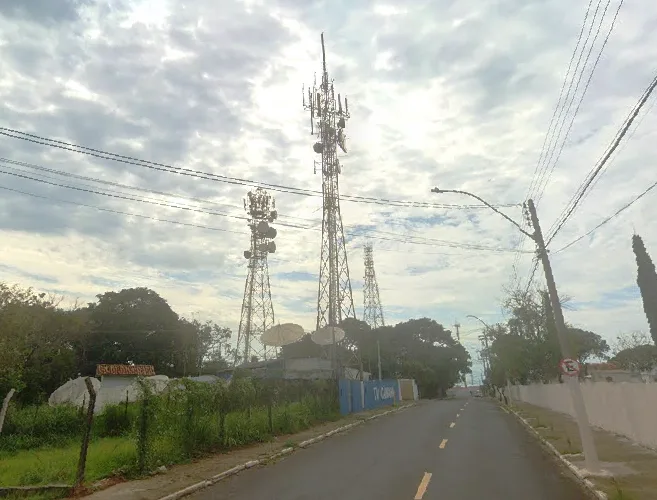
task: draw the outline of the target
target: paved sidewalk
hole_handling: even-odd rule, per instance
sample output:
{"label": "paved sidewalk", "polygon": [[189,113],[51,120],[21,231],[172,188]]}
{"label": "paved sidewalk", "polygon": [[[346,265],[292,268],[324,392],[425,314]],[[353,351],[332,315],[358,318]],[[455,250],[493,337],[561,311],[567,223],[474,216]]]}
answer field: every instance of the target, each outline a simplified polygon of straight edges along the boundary
{"label": "paved sidewalk", "polygon": [[[603,465],[612,475],[611,477],[587,477],[596,485],[596,489],[605,492],[610,500],[650,500],[657,499],[657,451],[645,448],[624,437],[594,427],[594,437],[599,457]],[[569,416],[529,404],[513,402],[512,408],[527,420],[540,435],[554,446],[563,456],[580,469],[584,467],[578,428],[576,422]]]}

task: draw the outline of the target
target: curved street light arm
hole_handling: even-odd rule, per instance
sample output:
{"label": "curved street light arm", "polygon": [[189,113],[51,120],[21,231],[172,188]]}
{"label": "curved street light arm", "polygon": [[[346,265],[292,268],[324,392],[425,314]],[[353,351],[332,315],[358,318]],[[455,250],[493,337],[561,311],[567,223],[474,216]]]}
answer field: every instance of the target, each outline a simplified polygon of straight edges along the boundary
{"label": "curved street light arm", "polygon": [[472,193],[466,191],[458,190],[450,190],[440,189],[436,187],[432,189],[431,188],[431,192],[440,194],[441,193],[453,193],[460,194],[472,197],[476,199],[503,217],[514,225],[524,234],[529,237],[533,240],[535,240],[535,236],[524,229],[515,221],[499,210],[478,196]]}

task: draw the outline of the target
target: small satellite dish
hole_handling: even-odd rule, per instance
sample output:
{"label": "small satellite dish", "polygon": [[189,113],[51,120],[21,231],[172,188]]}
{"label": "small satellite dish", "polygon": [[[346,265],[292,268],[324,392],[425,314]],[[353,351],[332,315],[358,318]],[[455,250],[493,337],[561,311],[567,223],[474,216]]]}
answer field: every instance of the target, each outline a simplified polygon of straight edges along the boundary
{"label": "small satellite dish", "polygon": [[277,219],[278,217],[278,215],[277,210],[272,210],[270,213],[270,217],[272,221]]}
{"label": "small satellite dish", "polygon": [[245,252],[244,250],[244,256],[246,259],[250,259],[252,255],[252,252],[250,250],[246,250]]}
{"label": "small satellite dish", "polygon": [[315,153],[320,154],[322,153],[323,149],[323,144],[320,142],[318,142],[313,145],[313,149]]}
{"label": "small satellite dish", "polygon": [[258,247],[258,249],[262,252],[267,252],[269,247],[268,248],[268,243],[261,243]]}
{"label": "small satellite dish", "polygon": [[268,252],[273,254],[276,250],[276,246],[275,242],[272,241],[268,243],[268,247],[267,250]]}
{"label": "small satellite dish", "polygon": [[286,323],[273,326],[264,332],[260,337],[260,341],[265,345],[278,347],[293,343],[302,338],[305,332],[301,326],[293,323]]}
{"label": "small satellite dish", "polygon": [[265,234],[269,231],[270,227],[267,221],[260,221],[257,226],[258,233]]}
{"label": "small satellite dish", "polygon": [[344,118],[342,117],[338,120],[338,124],[337,124],[339,128],[345,128],[346,124]]}
{"label": "small satellite dish", "polygon": [[311,336],[312,341],[319,345],[331,345],[333,342],[333,336],[335,336],[335,341],[336,343],[340,341],[345,338],[345,331],[338,327],[326,326],[312,333]]}
{"label": "small satellite dish", "polygon": [[274,239],[277,235],[277,231],[275,228],[271,227],[270,227],[266,235],[268,239]]}

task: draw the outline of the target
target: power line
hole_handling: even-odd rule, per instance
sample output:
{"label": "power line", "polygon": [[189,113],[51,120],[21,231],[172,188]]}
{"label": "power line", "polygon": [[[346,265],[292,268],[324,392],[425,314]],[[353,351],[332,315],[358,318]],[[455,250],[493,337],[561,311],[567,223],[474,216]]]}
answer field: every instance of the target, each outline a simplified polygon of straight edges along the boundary
{"label": "power line", "polygon": [[[555,129],[551,127],[555,121],[555,116],[558,124],[561,117],[572,88],[576,73],[579,67],[580,61],[590,35],[600,3],[599,2],[585,42],[572,75],[566,96],[562,105],[563,90],[565,89],[573,62],[577,53],[591,8],[593,0],[589,0],[587,8],[579,35],[569,63],[567,71],[563,81],[558,100],[554,110],[544,141],[528,192],[527,198],[531,198],[533,191],[535,187],[534,182],[540,178],[540,172],[542,171],[541,160],[544,164],[549,151],[552,147],[551,144]],[[557,112],[559,113],[557,118]]]}
{"label": "power line", "polygon": [[[550,178],[562,154],[567,140],[569,136],[584,99],[586,95],[596,69],[613,30],[620,10],[623,4],[623,0],[621,0],[618,6],[608,32],[599,51],[575,110],[573,114],[554,161],[544,181],[539,183],[543,186],[537,197],[536,204],[538,204],[542,198]],[[586,58],[584,65],[573,94],[573,98],[569,104],[568,109],[571,107],[573,102],[587,63],[588,63],[594,45],[599,35],[606,12],[611,0],[608,0],[593,41]],[[565,122],[564,121],[559,132],[559,136]],[[549,161],[549,163],[552,159],[552,154]]]}
{"label": "power line", "polygon": [[[218,206],[225,206],[242,209],[243,207],[226,203],[221,203],[208,199],[161,191],[119,183],[93,177],[85,176],[63,171],[45,167],[31,163],[13,160],[4,157],[0,157],[0,163],[6,163],[38,171],[46,172],[65,177],[88,181],[129,190],[143,192],[168,197],[188,200],[203,204]],[[279,213],[277,217],[300,220],[307,222],[316,223],[319,221],[297,217]],[[44,175],[43,177],[54,179],[54,178]]]}
{"label": "power line", "polygon": [[[313,190],[256,181],[222,175],[145,160],[78,145],[0,126],[0,135],[37,144],[104,159],[169,173],[173,173],[218,182],[251,187],[262,187],[274,191],[303,196],[321,197],[323,192]],[[401,207],[416,208],[471,209],[481,209],[488,208],[484,205],[466,205],[442,204],[388,199],[351,195],[340,195],[345,201]],[[501,208],[509,208],[518,206],[518,204],[504,204],[495,206]]]}
{"label": "power line", "polygon": [[[442,246],[461,249],[498,252],[509,252],[513,249],[495,247],[429,238],[423,238],[418,242],[420,238],[404,235],[399,235],[390,232],[364,229],[361,234],[355,231],[345,232],[350,237],[367,237],[377,240],[428,246]],[[172,208],[210,215],[220,216],[243,220],[249,220],[245,217],[235,216],[189,207],[182,206],[145,199],[136,198],[113,193],[109,193],[57,183],[31,177],[26,175],[0,170],[1,173],[55,186],[130,201],[134,201],[168,208]],[[150,217],[97,207],[81,203],[65,202],[71,204],[75,204],[108,212],[126,215],[130,215],[177,224],[178,222],[165,219]],[[320,228],[300,226],[289,224],[279,223],[279,225],[293,229],[321,231]],[[10,190],[23,194],[48,200],[48,197],[33,194],[9,188],[3,187],[3,189]],[[179,224],[202,228],[212,229],[212,227],[180,222]],[[389,234],[398,238],[393,238],[374,236],[370,233]],[[236,234],[246,234],[237,231]]]}
{"label": "power line", "polygon": [[89,208],[105,212],[151,220],[159,222],[163,222],[215,231],[228,232],[238,234],[248,234],[243,231],[236,231],[228,229],[208,226],[185,222],[159,218],[145,215],[122,211],[76,202],[54,198],[24,191],[4,186],[0,186],[0,189],[28,196],[45,200],[53,201],[58,203],[67,204]]}
{"label": "power line", "polygon": [[578,192],[575,199],[567,210],[567,213],[561,219],[551,236],[548,240],[546,245],[549,245],[550,243],[558,233],[574,212],[585,193],[597,175],[604,166],[618,146],[632,124],[638,114],[657,84],[657,75],[647,89],[628,119],[621,128],[615,139],[614,139],[606,152],[598,163],[593,172],[585,181],[583,187]]}
{"label": "power line", "polygon": [[580,236],[563,247],[553,253],[558,253],[563,251],[567,249],[580,241],[584,238],[590,235],[598,229],[616,217],[629,208],[656,187],[657,187],[657,182],[655,182],[632,200],[626,204],[614,213],[605,219],[593,228],[584,234]]}

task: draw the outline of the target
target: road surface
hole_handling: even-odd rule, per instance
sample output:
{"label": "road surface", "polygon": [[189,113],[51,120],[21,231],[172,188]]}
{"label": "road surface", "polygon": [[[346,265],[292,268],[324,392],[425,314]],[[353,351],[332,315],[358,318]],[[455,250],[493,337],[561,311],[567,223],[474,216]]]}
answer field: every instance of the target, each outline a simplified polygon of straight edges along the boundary
{"label": "road surface", "polygon": [[469,397],[440,401],[423,401],[417,406],[368,422],[345,433],[293,453],[275,463],[242,472],[190,497],[195,500],[514,500],[581,500],[587,498],[571,479],[563,476],[557,466],[513,416],[504,412],[494,403],[486,399]]}

